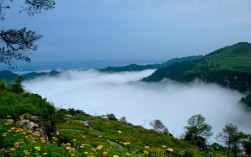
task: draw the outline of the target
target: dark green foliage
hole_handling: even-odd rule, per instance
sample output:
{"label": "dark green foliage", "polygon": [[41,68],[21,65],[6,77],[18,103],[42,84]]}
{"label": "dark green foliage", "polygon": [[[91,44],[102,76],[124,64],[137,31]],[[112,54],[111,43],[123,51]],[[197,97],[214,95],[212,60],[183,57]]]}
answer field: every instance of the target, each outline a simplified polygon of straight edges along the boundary
{"label": "dark green foliage", "polygon": [[24,91],[23,87],[21,83],[21,78],[22,77],[18,76],[13,84],[11,84],[11,91],[18,94],[21,93],[25,92]]}
{"label": "dark green foliage", "polygon": [[175,63],[170,65],[165,68],[161,68],[155,71],[151,76],[144,78],[143,77],[143,81],[150,82],[157,82],[163,80],[163,76],[168,76],[164,78],[166,78],[183,82],[193,81],[192,80],[196,77],[192,76],[186,76],[186,71],[187,71],[195,66],[201,60],[197,60],[193,61],[187,61],[180,63]]}
{"label": "dark green foliage", "polygon": [[226,147],[223,146],[217,143],[212,143],[214,144],[209,145],[209,150],[221,152],[226,152]]}
{"label": "dark green foliage", "polygon": [[251,93],[249,93],[246,97],[242,98],[241,101],[242,102],[250,107],[251,107]]}
{"label": "dark green foliage", "polygon": [[117,121],[118,120],[114,114],[107,114],[107,118],[108,120],[112,120]]}
{"label": "dark green foliage", "polygon": [[166,78],[174,80],[180,82],[190,82],[198,78],[198,79],[202,80],[207,83],[214,82],[226,87],[227,87],[241,91],[247,91],[251,90],[251,44],[243,42],[217,50],[202,58],[198,60],[184,62],[180,63],[176,63],[160,69],[156,70],[152,75],[148,77],[143,79],[143,81],[152,82],[160,81]]}
{"label": "dark green foliage", "polygon": [[82,110],[80,110],[72,108],[64,109],[62,108],[57,111],[64,114],[75,115],[79,115],[77,114],[81,115],[79,114],[84,115],[88,115]]}

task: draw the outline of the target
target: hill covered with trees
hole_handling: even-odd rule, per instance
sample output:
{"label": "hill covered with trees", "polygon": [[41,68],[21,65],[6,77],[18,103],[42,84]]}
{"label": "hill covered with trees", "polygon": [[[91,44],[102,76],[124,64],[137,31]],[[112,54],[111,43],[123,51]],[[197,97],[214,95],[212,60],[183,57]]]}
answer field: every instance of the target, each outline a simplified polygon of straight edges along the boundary
{"label": "hill covered with trees", "polygon": [[160,68],[154,72],[151,76],[144,78],[143,81],[150,82],[154,82],[161,81],[166,78],[180,82],[190,82],[196,80],[201,80],[207,83],[213,82],[223,86],[227,87],[241,91],[250,91],[251,87],[251,44],[246,42],[241,42],[236,44],[219,49],[209,54],[204,57],[197,60],[187,61],[179,63],[175,63],[168,66],[164,68]]}
{"label": "hill covered with trees", "polygon": [[199,59],[203,57],[202,55],[197,55],[199,56],[191,56],[178,58],[174,58],[167,61],[163,63],[159,64],[149,64],[145,65],[131,64],[126,66],[116,67],[109,67],[111,66],[101,69],[99,69],[99,71],[104,72],[115,72],[132,71],[140,71],[148,69],[154,69],[163,68],[174,63],[180,63],[186,61]]}

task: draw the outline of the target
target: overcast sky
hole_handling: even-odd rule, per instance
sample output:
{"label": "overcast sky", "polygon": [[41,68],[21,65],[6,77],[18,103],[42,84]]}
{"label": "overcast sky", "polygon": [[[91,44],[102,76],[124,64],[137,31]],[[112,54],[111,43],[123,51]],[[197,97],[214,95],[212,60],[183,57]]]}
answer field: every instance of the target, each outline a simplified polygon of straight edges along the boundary
{"label": "overcast sky", "polygon": [[43,34],[43,38],[38,42],[39,48],[31,57],[33,62],[72,62],[93,61],[102,60],[109,61],[113,60],[148,61],[161,61],[176,57],[202,54],[206,54],[216,49],[242,41],[251,42],[251,0],[157,0],[74,0],[57,0],[55,9],[48,11],[34,17],[28,17],[24,14],[18,14],[17,4],[22,2],[15,0],[11,9],[6,14],[6,19],[1,27],[6,29],[11,27],[20,28],[25,26],[30,29],[35,30],[38,34]]}

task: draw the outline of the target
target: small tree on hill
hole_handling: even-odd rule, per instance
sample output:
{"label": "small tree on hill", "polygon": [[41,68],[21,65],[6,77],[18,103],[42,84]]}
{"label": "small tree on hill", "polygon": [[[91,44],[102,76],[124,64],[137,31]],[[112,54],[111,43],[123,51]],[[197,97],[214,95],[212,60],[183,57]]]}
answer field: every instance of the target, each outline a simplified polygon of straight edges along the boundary
{"label": "small tree on hill", "polygon": [[22,77],[18,76],[15,81],[11,86],[11,90],[15,93],[20,94],[18,93],[23,93],[24,91],[23,87],[21,83],[21,78]]}
{"label": "small tree on hill", "polygon": [[183,128],[187,129],[185,131],[185,137],[184,139],[198,146],[202,149],[206,149],[206,142],[207,138],[209,138],[213,133],[211,132],[212,128],[210,125],[205,122],[205,118],[200,114],[197,114],[188,119],[188,125]]}
{"label": "small tree on hill", "polygon": [[151,122],[150,123],[150,124],[153,128],[155,131],[160,131],[165,128],[165,125],[158,119],[155,120]]}
{"label": "small tree on hill", "polygon": [[106,115],[108,120],[112,120],[117,121],[117,119],[115,115],[113,114],[108,114]]}
{"label": "small tree on hill", "polygon": [[218,134],[216,138],[217,140],[224,143],[227,147],[227,156],[229,157],[230,155],[230,151],[232,151],[236,157],[239,150],[240,144],[241,144],[243,140],[247,137],[243,132],[238,131],[238,130],[237,126],[230,123],[228,124],[226,124],[221,133]]}

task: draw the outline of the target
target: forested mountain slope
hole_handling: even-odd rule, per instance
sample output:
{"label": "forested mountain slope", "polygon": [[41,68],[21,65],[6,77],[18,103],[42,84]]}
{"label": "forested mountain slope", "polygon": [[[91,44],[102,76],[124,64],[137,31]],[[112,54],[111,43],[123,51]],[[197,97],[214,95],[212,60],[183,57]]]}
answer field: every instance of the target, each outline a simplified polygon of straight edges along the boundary
{"label": "forested mountain slope", "polygon": [[227,87],[241,91],[249,91],[251,88],[251,44],[246,42],[241,42],[236,44],[219,49],[213,52],[198,60],[188,61],[179,63],[175,63],[168,66],[164,68],[157,69],[152,75],[148,77],[143,79],[143,81],[152,82],[161,81],[166,78],[174,80],[180,82],[189,82],[198,79],[202,80],[207,83],[214,82],[226,87]]}

